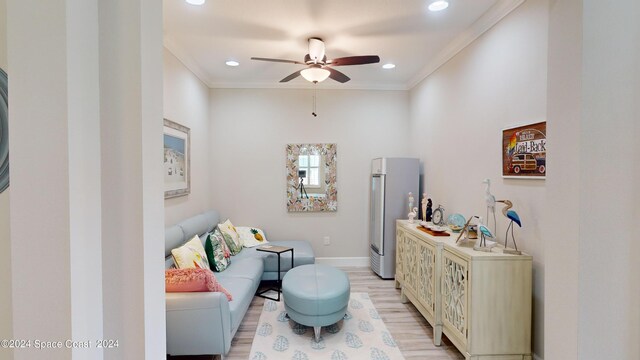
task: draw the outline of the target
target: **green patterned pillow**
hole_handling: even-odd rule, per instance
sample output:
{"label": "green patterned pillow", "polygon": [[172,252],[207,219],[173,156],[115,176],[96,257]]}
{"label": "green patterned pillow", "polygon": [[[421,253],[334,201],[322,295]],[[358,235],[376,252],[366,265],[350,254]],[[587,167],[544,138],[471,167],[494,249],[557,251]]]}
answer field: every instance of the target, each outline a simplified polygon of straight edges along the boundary
{"label": "green patterned pillow", "polygon": [[[230,224],[228,220],[224,224],[220,224],[216,227],[215,231],[221,234],[224,238],[226,244],[231,254],[231,255],[235,255],[239,253],[243,248],[242,244],[240,243],[239,237],[233,225],[228,226],[227,223]],[[234,236],[238,238],[238,239],[234,239]]]}
{"label": "green patterned pillow", "polygon": [[220,272],[224,271],[228,266],[230,262],[228,258],[225,257],[224,245],[222,244],[225,242],[224,238],[220,232],[216,230],[208,234],[205,244],[205,250],[207,257],[209,263],[210,269],[215,271]]}

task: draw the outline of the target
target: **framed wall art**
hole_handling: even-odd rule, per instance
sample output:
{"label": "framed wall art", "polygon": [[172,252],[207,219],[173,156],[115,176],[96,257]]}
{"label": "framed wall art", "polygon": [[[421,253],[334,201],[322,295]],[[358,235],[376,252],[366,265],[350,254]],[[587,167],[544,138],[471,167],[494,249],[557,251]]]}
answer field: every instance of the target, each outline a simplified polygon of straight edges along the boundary
{"label": "framed wall art", "polygon": [[9,186],[9,158],[8,110],[8,79],[7,74],[4,70],[0,69],[0,193],[4,192]]}
{"label": "framed wall art", "polygon": [[164,173],[165,199],[188,195],[190,191],[190,129],[184,126],[164,118]]}
{"label": "framed wall art", "polygon": [[337,144],[317,144],[286,144],[287,193],[287,212],[337,212]]}
{"label": "framed wall art", "polygon": [[547,148],[546,131],[546,121],[526,125],[508,128],[502,130],[502,178],[513,178],[546,179],[546,152]]}

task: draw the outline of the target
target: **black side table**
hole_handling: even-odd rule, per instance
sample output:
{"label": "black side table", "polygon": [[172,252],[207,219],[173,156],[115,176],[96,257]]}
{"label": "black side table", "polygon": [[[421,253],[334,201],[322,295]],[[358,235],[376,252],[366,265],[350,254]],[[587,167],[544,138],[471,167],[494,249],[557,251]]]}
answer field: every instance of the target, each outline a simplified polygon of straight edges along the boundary
{"label": "black side table", "polygon": [[[294,264],[294,249],[290,247],[286,247],[273,245],[266,245],[256,248],[257,252],[258,251],[273,253],[277,254],[278,258],[277,288],[270,288],[260,291],[257,295],[264,298],[279,302],[280,300],[282,289],[281,271],[281,267],[280,258],[282,253],[289,251],[291,252],[291,267],[293,270]],[[278,295],[276,299],[263,294],[271,290],[276,291]]]}

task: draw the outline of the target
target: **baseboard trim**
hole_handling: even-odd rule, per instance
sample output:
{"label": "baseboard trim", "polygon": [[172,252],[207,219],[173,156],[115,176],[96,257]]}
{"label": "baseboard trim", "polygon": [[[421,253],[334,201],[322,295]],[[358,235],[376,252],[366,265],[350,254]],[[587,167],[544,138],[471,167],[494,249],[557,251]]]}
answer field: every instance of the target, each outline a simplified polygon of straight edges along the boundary
{"label": "baseboard trim", "polygon": [[370,263],[369,262],[369,257],[316,257],[316,263],[321,264],[339,267],[368,267]]}

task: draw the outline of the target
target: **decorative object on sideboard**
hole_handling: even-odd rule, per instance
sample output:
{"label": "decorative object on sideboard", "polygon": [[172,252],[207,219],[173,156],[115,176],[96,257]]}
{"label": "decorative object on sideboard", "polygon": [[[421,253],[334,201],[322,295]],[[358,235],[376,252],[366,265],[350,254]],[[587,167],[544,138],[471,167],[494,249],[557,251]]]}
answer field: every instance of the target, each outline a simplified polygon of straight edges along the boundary
{"label": "decorative object on sideboard", "polygon": [[421,219],[422,221],[426,221],[426,217],[427,201],[427,194],[423,192],[423,196],[421,202]]}
{"label": "decorative object on sideboard", "polygon": [[164,118],[164,177],[165,199],[188,195],[190,192],[190,150],[191,146],[190,139],[190,129],[184,126]]}
{"label": "decorative object on sideboard", "polygon": [[424,221],[428,222],[432,221],[432,200],[429,198],[427,201],[425,218]]}
{"label": "decorative object on sideboard", "polygon": [[545,179],[546,175],[546,148],[547,144],[546,135],[546,121],[537,123],[504,129],[502,131],[502,174],[503,178],[516,178]]}
{"label": "decorative object on sideboard", "polygon": [[479,217],[477,216],[471,216],[466,222],[463,227],[457,239],[456,238],[456,243],[457,243],[462,240],[462,241],[470,239],[475,239],[477,238],[477,234],[476,230],[472,230],[472,226],[476,226],[471,223],[475,219],[479,219]]}
{"label": "decorative object on sideboard", "polygon": [[491,252],[491,249],[498,244],[494,241],[487,241],[487,239],[495,239],[495,237],[488,227],[482,222],[482,218],[480,218],[477,225],[478,229],[478,233],[480,236],[473,248],[474,250],[478,251]]}
{"label": "decorative object on sideboard", "polygon": [[432,222],[435,225],[441,226],[445,224],[445,220],[444,213],[445,209],[440,204],[433,212]]}
{"label": "decorative object on sideboard", "polygon": [[487,224],[490,224],[491,215],[493,218],[493,226],[492,231],[497,233],[497,223],[495,213],[495,205],[496,201],[495,196],[491,193],[490,189],[491,181],[487,178],[482,181],[483,184],[486,184],[485,192],[486,214]]}
{"label": "decorative object on sideboard", "polygon": [[418,208],[416,207],[414,207],[412,211],[408,213],[408,217],[409,223],[413,224],[418,212]]}
{"label": "decorative object on sideboard", "polygon": [[[523,254],[518,250],[513,231],[514,225],[513,227],[514,222],[520,227],[522,227],[520,218],[518,214],[514,210],[510,210],[513,206],[512,202],[508,200],[499,200],[498,202],[504,203],[506,206],[502,210],[502,214],[510,220],[505,236],[505,248],[503,249],[503,253],[518,255]],[[511,234],[513,243],[515,249],[509,249],[507,245],[508,243],[508,238],[509,230],[511,230]]]}
{"label": "decorative object on sideboard", "polygon": [[8,118],[8,79],[7,74],[4,70],[0,68],[0,193],[4,192],[9,186],[9,149]]}
{"label": "decorative object on sideboard", "polygon": [[465,220],[464,216],[458,213],[454,213],[454,214],[449,215],[447,219],[447,226],[455,233],[461,232],[463,228],[465,225]]}
{"label": "decorative object on sideboard", "polygon": [[449,236],[451,235],[447,232],[447,228],[445,227],[434,225],[430,223],[424,221],[420,221],[420,224],[415,228],[417,229],[433,236]]}
{"label": "decorative object on sideboard", "polygon": [[409,192],[408,195],[408,208],[411,213],[413,211],[414,205],[415,200],[413,195],[412,192]]}
{"label": "decorative object on sideboard", "polygon": [[[337,144],[322,144],[286,144],[287,193],[287,212],[332,212],[337,211]],[[303,187],[305,192],[300,193]]]}

